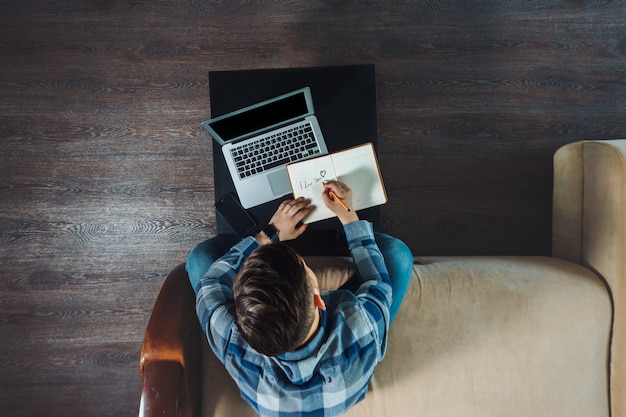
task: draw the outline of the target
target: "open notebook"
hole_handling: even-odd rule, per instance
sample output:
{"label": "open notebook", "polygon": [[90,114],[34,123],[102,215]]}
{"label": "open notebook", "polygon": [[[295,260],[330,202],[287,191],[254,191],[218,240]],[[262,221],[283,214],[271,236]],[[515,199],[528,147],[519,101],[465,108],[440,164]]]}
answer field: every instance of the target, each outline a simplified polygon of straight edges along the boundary
{"label": "open notebook", "polygon": [[324,205],[322,197],[325,181],[338,180],[343,182],[352,189],[353,199],[353,210],[359,210],[387,203],[387,197],[379,167],[372,143],[367,143],[323,156],[287,165],[288,172],[294,198],[303,197],[310,200],[314,208],[313,212],[304,219],[304,223],[311,223],[336,216]]}

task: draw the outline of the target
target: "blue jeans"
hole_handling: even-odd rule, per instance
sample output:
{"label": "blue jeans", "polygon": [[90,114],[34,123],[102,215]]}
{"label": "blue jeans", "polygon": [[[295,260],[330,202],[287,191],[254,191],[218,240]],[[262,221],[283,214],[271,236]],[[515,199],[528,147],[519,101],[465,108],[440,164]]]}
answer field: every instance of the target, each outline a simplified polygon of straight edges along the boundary
{"label": "blue jeans", "polygon": [[[384,259],[389,273],[392,286],[392,304],[390,308],[390,316],[393,321],[399,309],[410,282],[413,264],[413,255],[408,247],[401,240],[385,234],[375,232],[375,239]],[[231,247],[241,240],[237,235],[223,234],[209,239],[196,246],[188,256],[186,267],[191,284],[195,288],[211,265],[227,252]],[[339,288],[355,291],[361,282],[354,276]]]}

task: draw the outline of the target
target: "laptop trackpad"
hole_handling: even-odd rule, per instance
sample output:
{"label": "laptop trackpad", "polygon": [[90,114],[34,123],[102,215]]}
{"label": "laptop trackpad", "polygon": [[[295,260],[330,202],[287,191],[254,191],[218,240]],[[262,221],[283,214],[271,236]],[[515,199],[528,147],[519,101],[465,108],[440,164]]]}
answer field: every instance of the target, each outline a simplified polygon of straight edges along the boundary
{"label": "laptop trackpad", "polygon": [[275,196],[281,196],[291,192],[291,188],[288,174],[286,168],[269,174],[267,175],[272,191]]}

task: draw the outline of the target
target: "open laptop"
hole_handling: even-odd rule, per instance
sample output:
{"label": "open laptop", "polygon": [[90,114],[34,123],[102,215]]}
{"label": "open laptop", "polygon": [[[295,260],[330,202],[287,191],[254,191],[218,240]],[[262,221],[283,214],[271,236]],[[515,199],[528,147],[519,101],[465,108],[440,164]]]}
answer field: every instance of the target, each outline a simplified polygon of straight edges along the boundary
{"label": "open laptop", "polygon": [[203,122],[202,125],[220,145],[238,196],[244,208],[250,208],[292,193],[285,164],[327,154],[328,150],[315,115],[310,88],[306,87]]}

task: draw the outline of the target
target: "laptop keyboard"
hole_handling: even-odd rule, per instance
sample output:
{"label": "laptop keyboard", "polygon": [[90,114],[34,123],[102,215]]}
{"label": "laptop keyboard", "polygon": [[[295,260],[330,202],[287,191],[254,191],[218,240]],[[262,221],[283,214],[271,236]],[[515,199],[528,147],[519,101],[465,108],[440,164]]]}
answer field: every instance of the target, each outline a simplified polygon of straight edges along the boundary
{"label": "laptop keyboard", "polygon": [[271,135],[259,138],[235,147],[231,148],[231,154],[235,162],[240,178],[243,179],[279,166],[311,157],[321,153],[309,122],[303,123]]}

